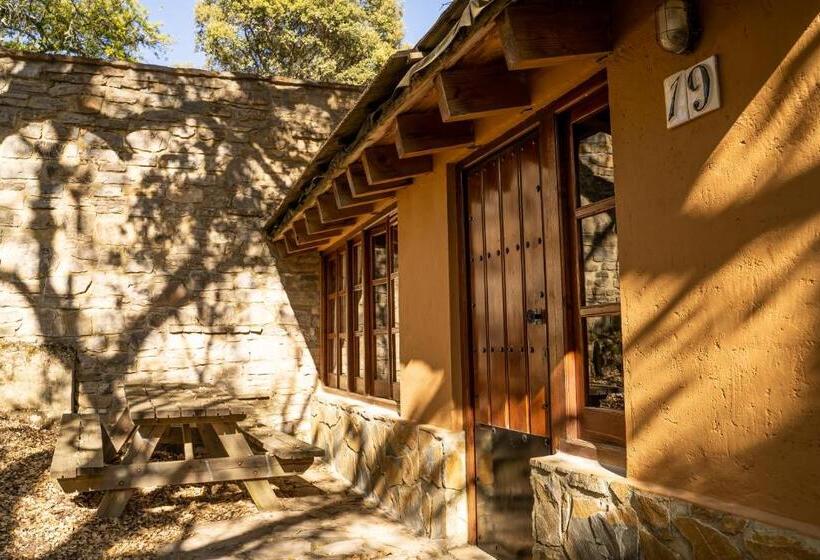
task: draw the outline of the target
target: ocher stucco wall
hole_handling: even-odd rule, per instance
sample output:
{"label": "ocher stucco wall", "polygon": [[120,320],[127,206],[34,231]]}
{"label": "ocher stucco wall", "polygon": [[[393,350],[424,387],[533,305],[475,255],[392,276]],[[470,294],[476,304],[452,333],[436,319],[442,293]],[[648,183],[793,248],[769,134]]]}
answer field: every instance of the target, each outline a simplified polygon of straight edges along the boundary
{"label": "ocher stucco wall", "polygon": [[[621,3],[616,51],[608,63],[613,117],[626,353],[628,467],[629,477],[745,505],[805,522],[820,524],[820,377],[820,288],[820,189],[820,26],[817,3],[798,0],[783,2],[700,2],[704,34],[697,51],[687,56],[664,54],[653,42],[652,1]],[[675,130],[665,130],[662,79],[713,54],[719,57],[723,108]]]}
{"label": "ocher stucco wall", "polygon": [[[617,49],[605,63],[609,75],[614,134],[625,340],[628,458],[628,475],[639,482],[663,486],[659,491],[751,508],[749,515],[759,518],[768,514],[818,525],[820,493],[814,474],[820,471],[820,352],[817,348],[820,311],[818,240],[820,236],[820,144],[819,125],[820,29],[815,2],[700,2],[704,35],[696,52],[685,56],[666,54],[654,42],[653,0],[616,5]],[[446,188],[446,164],[461,161],[470,152],[460,149],[436,157],[436,171],[399,194],[402,291],[400,306],[402,318],[402,414],[455,430],[460,422],[460,341],[457,337],[457,293],[448,289],[456,273],[452,259],[456,250],[451,215],[444,208],[455,203]],[[665,128],[662,79],[714,54],[719,56],[723,108],[670,132]],[[537,108],[546,105],[601,68],[586,62],[537,72],[531,81]],[[509,114],[478,122],[477,144],[484,145],[528,116]]]}

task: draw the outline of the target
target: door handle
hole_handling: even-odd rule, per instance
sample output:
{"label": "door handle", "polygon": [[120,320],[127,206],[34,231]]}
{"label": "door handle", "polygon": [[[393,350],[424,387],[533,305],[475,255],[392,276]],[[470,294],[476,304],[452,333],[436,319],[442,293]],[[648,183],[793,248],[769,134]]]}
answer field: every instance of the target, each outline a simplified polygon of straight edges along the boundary
{"label": "door handle", "polygon": [[545,310],[541,309],[528,309],[526,313],[526,319],[528,324],[535,325],[543,325],[545,322]]}

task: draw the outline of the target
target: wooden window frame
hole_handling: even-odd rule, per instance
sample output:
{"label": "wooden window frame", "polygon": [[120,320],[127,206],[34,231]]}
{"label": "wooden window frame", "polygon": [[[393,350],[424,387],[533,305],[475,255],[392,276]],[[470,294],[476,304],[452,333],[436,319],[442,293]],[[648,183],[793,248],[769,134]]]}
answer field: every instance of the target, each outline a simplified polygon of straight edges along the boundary
{"label": "wooden window frame", "polygon": [[562,189],[562,221],[563,239],[568,251],[565,265],[568,339],[567,351],[572,355],[572,366],[567,373],[574,378],[569,384],[575,389],[572,395],[578,423],[574,434],[578,439],[596,444],[609,445],[621,448],[625,447],[625,415],[623,411],[592,407],[587,405],[588,386],[586,336],[584,329],[584,319],[596,317],[621,316],[620,296],[618,303],[585,305],[582,289],[584,274],[583,253],[580,236],[580,224],[583,219],[616,209],[615,195],[583,206],[580,205],[576,171],[575,139],[573,135],[573,125],[609,108],[608,89],[605,85],[584,98],[556,113],[556,130],[558,139]]}
{"label": "wooden window frame", "polygon": [[[398,265],[394,266],[393,242],[398,233],[398,218],[395,209],[391,209],[358,231],[321,254],[322,294],[320,353],[322,357],[321,376],[327,388],[375,402],[395,405],[399,399],[397,342],[399,333],[394,302],[394,284],[399,281]],[[387,252],[387,275],[381,279],[374,279],[372,265],[373,236],[385,235],[385,248]],[[375,379],[376,335],[388,336],[388,380]],[[378,285],[387,285],[387,328],[375,330],[374,288]],[[343,335],[339,330],[339,321],[333,333],[327,332],[328,306],[333,302],[338,317],[339,301],[343,296],[347,301]],[[337,279],[340,264],[345,267],[345,286],[337,286],[337,292],[329,294],[328,263],[336,260]],[[337,365],[346,360],[348,375],[342,376],[332,369],[328,359],[331,344],[335,347]],[[363,302],[363,323],[358,325],[358,311],[355,295],[361,291]],[[354,255],[360,247],[361,284],[357,282],[357,275],[354,269]],[[359,354],[361,346],[353,347],[361,338],[364,342],[364,360]],[[344,338],[347,351],[342,355],[340,343]],[[365,366],[363,374],[359,375],[361,365]]]}

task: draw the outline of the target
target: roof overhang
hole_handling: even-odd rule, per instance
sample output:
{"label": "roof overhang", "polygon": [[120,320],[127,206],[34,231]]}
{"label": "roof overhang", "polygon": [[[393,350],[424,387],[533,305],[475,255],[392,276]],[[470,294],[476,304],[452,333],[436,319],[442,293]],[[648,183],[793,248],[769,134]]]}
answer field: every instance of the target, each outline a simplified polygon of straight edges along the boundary
{"label": "roof overhang", "polygon": [[610,0],[463,0],[452,3],[414,49],[395,53],[318,152],[264,228],[277,256],[324,249],[358,228],[394,203],[396,191],[412,186],[415,178],[432,171],[434,153],[475,145],[474,121],[501,113],[529,108],[532,102],[529,82],[531,70],[605,55],[611,50]]}

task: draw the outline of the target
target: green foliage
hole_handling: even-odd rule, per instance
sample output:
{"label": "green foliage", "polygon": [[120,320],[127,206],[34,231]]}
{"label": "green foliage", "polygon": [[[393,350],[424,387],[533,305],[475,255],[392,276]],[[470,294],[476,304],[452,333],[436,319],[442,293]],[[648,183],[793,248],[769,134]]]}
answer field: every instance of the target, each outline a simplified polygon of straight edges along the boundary
{"label": "green foliage", "polygon": [[402,45],[403,31],[401,0],[198,0],[196,8],[197,44],[206,53],[210,66],[220,69],[268,75],[279,75],[303,79],[359,84],[369,81],[392,53]]}
{"label": "green foliage", "polygon": [[140,48],[145,48],[160,52],[170,40],[161,33],[158,25],[149,21],[145,10],[137,0],[0,0],[0,45],[13,49],[44,53],[65,54],[107,59],[135,60]]}

